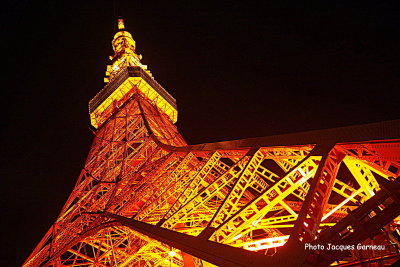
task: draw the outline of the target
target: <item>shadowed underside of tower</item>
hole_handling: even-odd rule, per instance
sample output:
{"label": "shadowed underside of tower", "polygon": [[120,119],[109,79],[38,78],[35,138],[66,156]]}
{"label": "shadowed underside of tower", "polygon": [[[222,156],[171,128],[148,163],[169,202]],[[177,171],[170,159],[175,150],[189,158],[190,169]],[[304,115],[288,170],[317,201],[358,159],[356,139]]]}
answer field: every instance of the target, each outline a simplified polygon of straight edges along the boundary
{"label": "shadowed underside of tower", "polygon": [[[398,255],[398,241],[395,236],[400,214],[400,121],[395,121],[309,132],[188,146],[174,124],[178,118],[175,99],[156,82],[136,51],[136,44],[120,18],[112,44],[115,52],[107,69],[106,85],[89,103],[91,122],[96,129],[93,144],[74,189],[57,219],[23,265],[26,266],[285,266],[345,264],[351,262],[358,265],[362,261],[393,263]],[[358,249],[357,244],[381,246],[385,249]],[[327,249],[328,244],[337,246],[345,249]]]}

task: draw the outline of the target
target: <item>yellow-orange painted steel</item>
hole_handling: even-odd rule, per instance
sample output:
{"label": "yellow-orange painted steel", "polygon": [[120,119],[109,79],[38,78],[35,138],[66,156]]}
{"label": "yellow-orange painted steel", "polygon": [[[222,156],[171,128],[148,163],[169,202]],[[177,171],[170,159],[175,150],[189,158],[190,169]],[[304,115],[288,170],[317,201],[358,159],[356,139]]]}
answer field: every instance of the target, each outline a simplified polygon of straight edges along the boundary
{"label": "yellow-orange painted steel", "polygon": [[[278,250],[289,240],[315,240],[322,229],[332,227],[344,217],[349,210],[353,210],[369,199],[380,189],[378,176],[388,180],[398,178],[400,171],[400,140],[386,140],[362,143],[345,143],[333,144],[329,154],[323,154],[316,143],[300,143],[289,146],[253,145],[246,143],[213,149],[198,149],[187,145],[174,124],[178,112],[150,84],[140,78],[127,77],[91,114],[92,125],[98,127],[90,152],[73,191],[57,219],[26,261],[23,266],[183,266],[190,263],[195,266],[211,266],[210,264],[137,232],[100,214],[106,212],[123,216],[192,236],[266,254],[269,249]],[[111,64],[107,69],[107,79],[111,85],[128,66],[137,66],[148,72],[147,67],[140,63],[141,56],[136,53],[136,44],[130,33],[126,31],[123,21],[118,20],[118,30],[113,40],[114,55]],[[339,172],[339,168],[348,168],[347,172]],[[343,156],[345,165],[339,166]],[[123,101],[118,106],[115,101]]]}

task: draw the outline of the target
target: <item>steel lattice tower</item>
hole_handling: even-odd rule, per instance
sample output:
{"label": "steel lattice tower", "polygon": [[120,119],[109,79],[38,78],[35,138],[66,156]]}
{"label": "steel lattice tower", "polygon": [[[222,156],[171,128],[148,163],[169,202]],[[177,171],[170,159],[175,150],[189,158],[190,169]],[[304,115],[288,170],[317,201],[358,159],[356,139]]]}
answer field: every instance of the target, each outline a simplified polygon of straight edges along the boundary
{"label": "steel lattice tower", "polygon": [[[91,122],[96,129],[93,144],[75,187],[57,219],[26,261],[23,266],[213,266],[297,266],[304,265],[327,266],[338,260],[342,263],[379,260],[392,263],[398,252],[398,241],[392,235],[399,223],[400,205],[399,195],[400,191],[400,121],[395,121],[301,133],[188,146],[174,124],[177,119],[176,101],[153,77],[136,52],[134,39],[125,29],[123,21],[118,19],[118,30],[112,42],[114,53],[111,65],[107,67],[106,85],[89,103]],[[318,246],[327,243],[346,246],[357,244],[386,245],[385,250],[377,251],[334,250],[328,251]],[[318,248],[306,250],[306,245]]]}

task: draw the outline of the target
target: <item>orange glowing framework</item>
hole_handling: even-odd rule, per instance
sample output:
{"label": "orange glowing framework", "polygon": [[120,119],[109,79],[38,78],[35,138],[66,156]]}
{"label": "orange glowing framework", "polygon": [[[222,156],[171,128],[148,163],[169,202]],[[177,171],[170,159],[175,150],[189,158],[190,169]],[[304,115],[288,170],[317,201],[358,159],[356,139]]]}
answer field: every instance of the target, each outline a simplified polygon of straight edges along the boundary
{"label": "orange glowing framework", "polygon": [[[393,262],[398,254],[398,241],[395,237],[399,221],[400,121],[394,121],[302,133],[187,146],[174,124],[178,118],[175,99],[156,82],[136,51],[136,44],[131,35],[125,28],[123,20],[118,19],[118,30],[112,42],[114,53],[106,72],[106,85],[89,103],[91,122],[96,129],[94,141],[75,187],[57,219],[25,262],[24,266],[276,266],[321,266],[371,260]],[[344,250],[329,251],[322,249],[306,250],[304,244],[315,245],[328,244],[385,244],[385,250],[352,252]]]}

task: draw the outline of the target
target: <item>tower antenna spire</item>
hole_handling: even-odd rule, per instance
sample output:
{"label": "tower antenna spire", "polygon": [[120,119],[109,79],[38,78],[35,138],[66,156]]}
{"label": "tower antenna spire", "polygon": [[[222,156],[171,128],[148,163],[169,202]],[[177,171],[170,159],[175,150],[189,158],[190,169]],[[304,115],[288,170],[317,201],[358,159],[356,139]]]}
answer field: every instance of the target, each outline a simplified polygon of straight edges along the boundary
{"label": "tower antenna spire", "polygon": [[121,30],[125,30],[125,27],[124,22],[122,18],[123,17],[118,17],[118,30],[120,31]]}

